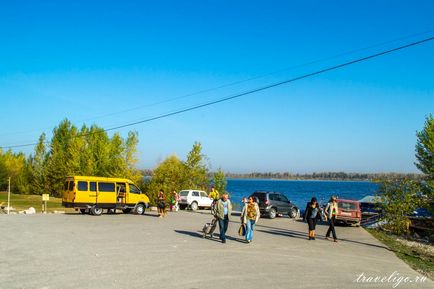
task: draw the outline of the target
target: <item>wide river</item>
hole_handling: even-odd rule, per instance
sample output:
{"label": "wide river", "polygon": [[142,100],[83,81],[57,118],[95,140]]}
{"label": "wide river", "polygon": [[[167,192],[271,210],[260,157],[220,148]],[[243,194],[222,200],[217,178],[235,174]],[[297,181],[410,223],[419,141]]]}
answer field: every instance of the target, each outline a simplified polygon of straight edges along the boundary
{"label": "wide river", "polygon": [[378,189],[377,183],[367,182],[343,181],[326,181],[282,180],[269,180],[247,179],[228,179],[227,190],[230,194],[230,197],[238,210],[242,197],[251,195],[254,191],[271,191],[280,192],[286,195],[290,201],[296,204],[300,209],[304,209],[306,204],[314,195],[320,203],[326,203],[332,194],[340,198],[346,199],[359,200],[368,195],[375,195]]}

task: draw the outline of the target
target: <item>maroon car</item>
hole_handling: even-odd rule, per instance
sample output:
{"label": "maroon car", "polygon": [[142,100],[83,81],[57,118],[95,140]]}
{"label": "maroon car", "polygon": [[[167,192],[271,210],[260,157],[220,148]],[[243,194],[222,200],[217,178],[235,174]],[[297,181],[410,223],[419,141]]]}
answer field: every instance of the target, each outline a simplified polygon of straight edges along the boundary
{"label": "maroon car", "polygon": [[338,207],[338,213],[336,218],[336,222],[340,223],[344,223],[346,224],[360,226],[362,213],[361,215],[360,201],[341,199],[337,199]]}

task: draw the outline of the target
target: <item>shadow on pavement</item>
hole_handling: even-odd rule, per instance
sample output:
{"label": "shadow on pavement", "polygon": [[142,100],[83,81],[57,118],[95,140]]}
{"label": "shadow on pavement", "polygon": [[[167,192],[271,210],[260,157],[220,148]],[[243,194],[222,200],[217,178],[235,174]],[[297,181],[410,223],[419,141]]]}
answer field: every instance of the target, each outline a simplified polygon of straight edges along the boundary
{"label": "shadow on pavement", "polygon": [[[284,229],[276,229],[271,227],[265,226],[261,226],[264,227],[271,228],[268,230],[263,230],[257,229],[258,232],[266,233],[274,235],[277,235],[291,237],[303,239],[307,239],[307,233],[296,231]],[[387,247],[383,245],[378,245],[359,241],[347,239],[342,238],[344,239],[338,239],[338,241],[342,242],[346,242],[358,244],[366,246],[374,247],[384,249],[390,251],[394,251],[392,250],[391,250]],[[325,239],[325,237],[316,235],[316,238]]]}
{"label": "shadow on pavement", "polygon": [[278,230],[274,229],[268,230],[261,230],[257,229],[258,232],[266,233],[274,235],[278,235],[283,236],[297,238],[303,239],[307,239],[307,233],[302,233],[297,231],[287,230]]}
{"label": "shadow on pavement", "polygon": [[388,250],[389,251],[394,251],[385,246],[381,245],[379,245],[368,243],[352,240],[346,239],[339,239],[338,237],[338,241],[347,242],[348,242],[364,245],[368,246],[375,247]]}
{"label": "shadow on pavement", "polygon": [[177,233],[185,235],[202,239],[205,239],[217,242],[221,242],[219,241],[221,240],[210,237],[208,237],[204,238],[202,233],[200,232],[196,232],[180,230],[173,230]]}

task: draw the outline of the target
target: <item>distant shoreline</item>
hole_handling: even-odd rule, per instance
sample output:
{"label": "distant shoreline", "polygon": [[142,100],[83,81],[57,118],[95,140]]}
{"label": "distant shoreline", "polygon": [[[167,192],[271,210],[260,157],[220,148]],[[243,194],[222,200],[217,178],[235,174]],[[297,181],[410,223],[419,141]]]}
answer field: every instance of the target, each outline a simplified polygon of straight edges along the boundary
{"label": "distant shoreline", "polygon": [[330,172],[315,173],[309,174],[292,174],[287,172],[281,173],[257,173],[252,173],[245,174],[227,173],[225,174],[227,179],[240,180],[269,180],[302,181],[328,181],[351,182],[380,182],[386,180],[400,180],[404,179],[421,180],[424,178],[424,174],[412,173],[358,173]]}
{"label": "distant shoreline", "polygon": [[325,181],[332,182],[371,182],[375,183],[375,180],[365,179],[359,179],[361,180],[353,179],[288,179],[268,178],[253,178],[233,177],[228,177],[227,180],[243,180],[250,181],[248,180],[257,181],[304,181],[321,182]]}

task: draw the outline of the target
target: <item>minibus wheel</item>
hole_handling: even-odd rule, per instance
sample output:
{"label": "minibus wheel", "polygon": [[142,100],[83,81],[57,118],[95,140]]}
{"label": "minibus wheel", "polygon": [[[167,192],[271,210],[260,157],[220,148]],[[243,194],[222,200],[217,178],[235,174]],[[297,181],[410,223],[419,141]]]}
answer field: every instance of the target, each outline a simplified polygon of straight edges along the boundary
{"label": "minibus wheel", "polygon": [[102,214],[103,210],[104,209],[94,206],[91,209],[91,214],[96,216],[100,216]]}
{"label": "minibus wheel", "polygon": [[145,210],[145,208],[143,204],[138,204],[137,203],[136,208],[135,210],[136,214],[140,215],[144,214]]}

